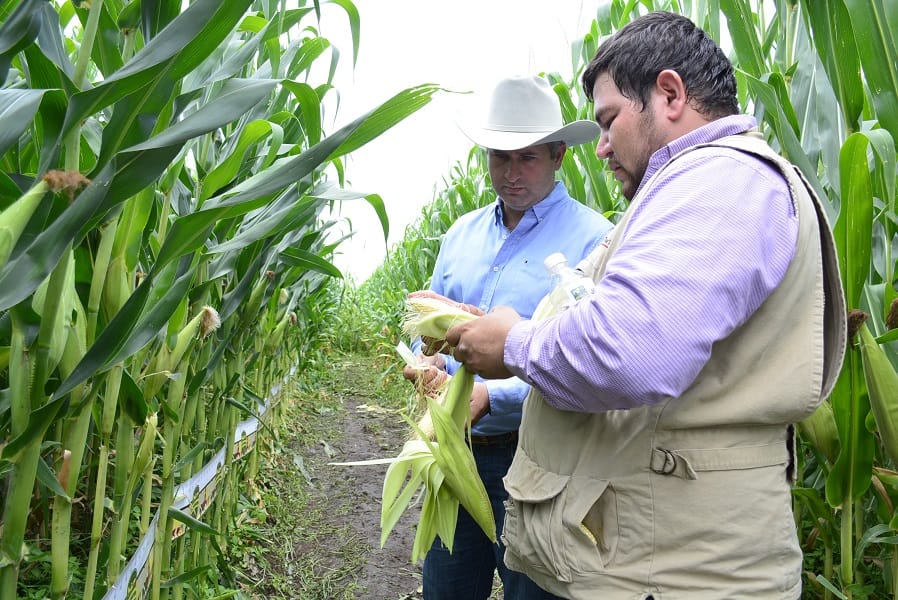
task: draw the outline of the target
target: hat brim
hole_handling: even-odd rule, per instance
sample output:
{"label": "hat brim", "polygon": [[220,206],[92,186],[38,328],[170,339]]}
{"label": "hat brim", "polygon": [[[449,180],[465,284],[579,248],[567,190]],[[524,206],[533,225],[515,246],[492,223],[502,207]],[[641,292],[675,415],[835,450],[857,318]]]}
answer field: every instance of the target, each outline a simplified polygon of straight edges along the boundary
{"label": "hat brim", "polygon": [[587,120],[579,120],[570,123],[556,130],[552,131],[514,132],[486,128],[458,123],[458,127],[466,137],[479,146],[489,149],[500,150],[516,150],[536,145],[560,141],[570,146],[591,142],[600,134],[601,129],[595,122]]}

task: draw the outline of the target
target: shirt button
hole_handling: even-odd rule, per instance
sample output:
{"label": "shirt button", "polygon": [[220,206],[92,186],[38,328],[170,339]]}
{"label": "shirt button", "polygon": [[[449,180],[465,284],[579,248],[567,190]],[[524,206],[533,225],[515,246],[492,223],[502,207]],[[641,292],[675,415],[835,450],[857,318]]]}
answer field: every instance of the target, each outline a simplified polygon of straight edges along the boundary
{"label": "shirt button", "polygon": [[494,271],[492,272],[499,272],[500,270],[501,269],[497,266],[494,266],[492,270]]}

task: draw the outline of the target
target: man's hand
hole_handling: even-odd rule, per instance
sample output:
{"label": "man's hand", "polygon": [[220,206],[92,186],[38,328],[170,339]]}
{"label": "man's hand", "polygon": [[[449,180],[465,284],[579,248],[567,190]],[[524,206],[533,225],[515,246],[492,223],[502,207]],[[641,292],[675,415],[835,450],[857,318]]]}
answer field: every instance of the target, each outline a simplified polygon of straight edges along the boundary
{"label": "man's hand", "polygon": [[[432,398],[438,398],[445,384],[452,377],[445,370],[434,367],[429,367],[426,369],[414,369],[410,367],[405,367],[402,371],[402,375],[414,384],[417,389],[423,394]],[[412,374],[410,378],[406,373]]]}
{"label": "man's hand", "polygon": [[[474,305],[458,302],[429,290],[421,290],[409,293],[409,297],[431,298],[437,300],[475,315],[480,316],[486,314]],[[434,356],[440,353],[448,353],[450,349],[445,340],[428,337],[422,337],[422,351],[425,355]]]}
{"label": "man's hand", "polygon": [[508,333],[512,327],[523,319],[515,310],[509,307],[498,307],[490,313],[476,320],[451,327],[446,335],[446,340],[453,348],[453,356],[464,364],[469,370],[486,379],[497,379],[511,377],[512,373],[504,366],[504,347]]}
{"label": "man's hand", "polygon": [[417,354],[416,358],[418,362],[415,366],[407,365],[403,366],[403,377],[408,380],[413,382],[419,378],[419,374],[423,371],[427,371],[429,366],[437,369],[445,371],[445,360],[443,356],[439,354],[431,355]]}
{"label": "man's hand", "polygon": [[470,403],[471,421],[472,425],[476,424],[483,416],[490,413],[489,394],[486,384],[482,382],[475,382]]}

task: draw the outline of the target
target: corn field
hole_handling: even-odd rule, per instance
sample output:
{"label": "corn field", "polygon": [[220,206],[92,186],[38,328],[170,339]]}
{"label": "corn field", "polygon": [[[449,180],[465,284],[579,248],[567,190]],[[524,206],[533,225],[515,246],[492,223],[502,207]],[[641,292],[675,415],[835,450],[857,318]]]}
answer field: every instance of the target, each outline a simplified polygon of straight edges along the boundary
{"label": "corn field", "polygon": [[[331,0],[345,15],[354,45],[344,57],[320,31],[321,2],[298,0],[8,0],[0,8],[0,514],[0,598],[135,598],[229,597],[237,587],[225,558],[238,497],[252,487],[260,453],[272,440],[292,378],[299,378],[324,337],[354,339],[362,332],[395,337],[404,293],[426,286],[441,234],[457,215],[492,200],[483,162],[476,150],[449,175],[440,194],[370,280],[349,293],[362,300],[337,308],[340,273],[329,261],[340,242],[327,236],[333,224],[324,217],[335,203],[363,196],[347,189],[343,158],[425,105],[438,90],[433,84],[409,88],[332,133],[323,122],[324,109],[340,99],[332,78],[338,60],[357,57],[362,19],[350,0]],[[666,9],[688,15],[732,51],[743,108],[756,115],[770,143],[798,166],[828,205],[856,335],[834,392],[809,421],[799,424],[800,455],[794,514],[806,555],[805,591],[808,598],[898,598],[898,311],[896,171],[898,128],[898,4],[892,0],[614,0],[603,3],[588,30],[570,47],[573,72],[579,74],[603,37],[649,9]],[[614,219],[626,206],[588,144],[568,153],[561,174],[571,194]],[[566,119],[591,117],[577,81],[548,70]],[[380,197],[367,196],[382,222],[387,220]],[[339,318],[363,305],[369,313]]]}
{"label": "corn field", "polygon": [[[285,382],[300,373],[321,332],[322,319],[334,302],[328,283],[342,276],[329,260],[337,243],[329,240],[323,209],[348,196],[342,158],[425,105],[436,90],[432,85],[407,89],[327,136],[322,121],[324,104],[336,101],[331,77],[340,54],[318,30],[320,3],[246,0],[75,1],[19,0],[0,6],[0,354],[0,458],[2,529],[0,536],[0,597],[162,597],[222,593],[220,562],[239,491],[252,484],[258,448],[278,418]],[[351,1],[333,0],[346,15],[357,55],[360,19]],[[383,214],[378,197],[368,199]]]}

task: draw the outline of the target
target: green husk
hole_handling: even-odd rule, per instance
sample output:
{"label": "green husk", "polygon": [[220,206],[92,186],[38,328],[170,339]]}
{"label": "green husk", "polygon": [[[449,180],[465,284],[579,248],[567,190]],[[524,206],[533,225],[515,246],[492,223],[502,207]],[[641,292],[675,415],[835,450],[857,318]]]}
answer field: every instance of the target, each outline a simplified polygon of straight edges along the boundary
{"label": "green husk", "polygon": [[[334,464],[351,465],[389,464],[384,480],[381,517],[381,543],[382,547],[401,516],[416,497],[424,493],[411,556],[412,563],[423,559],[437,536],[452,552],[459,505],[463,506],[493,543],[497,539],[495,521],[488,495],[478,472],[471,448],[466,440],[471,425],[470,402],[475,377],[462,366],[450,379],[437,398],[428,398],[427,415],[418,424],[406,417],[413,429],[413,435],[394,459],[382,459]],[[408,298],[403,328],[407,334],[442,339],[449,327],[475,319],[476,315],[431,298]],[[421,430],[425,424],[433,426],[433,432]]]}
{"label": "green husk", "polygon": [[859,345],[870,404],[881,440],[884,451],[894,463],[898,463],[898,374],[881,347],[877,343],[865,322],[858,330]]}

